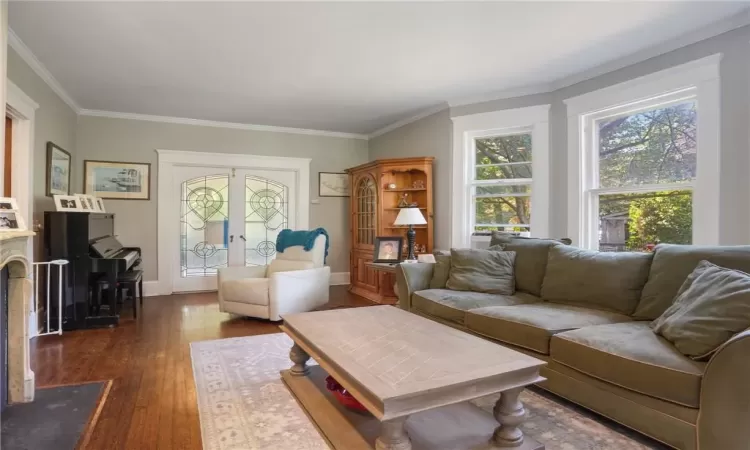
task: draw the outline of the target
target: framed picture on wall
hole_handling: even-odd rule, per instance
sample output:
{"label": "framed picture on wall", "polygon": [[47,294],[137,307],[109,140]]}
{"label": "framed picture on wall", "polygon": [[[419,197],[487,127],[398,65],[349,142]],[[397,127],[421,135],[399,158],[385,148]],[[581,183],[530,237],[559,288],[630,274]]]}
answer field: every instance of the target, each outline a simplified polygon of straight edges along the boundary
{"label": "framed picture on wall", "polygon": [[137,200],[150,200],[150,163],[136,163],[109,161],[84,160],[84,193],[93,196],[104,199]]}
{"label": "framed picture on wall", "polygon": [[47,142],[47,156],[46,179],[46,195],[50,197],[54,195],[70,195],[71,157],[70,153],[58,146],[52,142]]}
{"label": "framed picture on wall", "polygon": [[349,188],[349,176],[345,173],[339,173],[319,172],[319,197],[350,197]]}

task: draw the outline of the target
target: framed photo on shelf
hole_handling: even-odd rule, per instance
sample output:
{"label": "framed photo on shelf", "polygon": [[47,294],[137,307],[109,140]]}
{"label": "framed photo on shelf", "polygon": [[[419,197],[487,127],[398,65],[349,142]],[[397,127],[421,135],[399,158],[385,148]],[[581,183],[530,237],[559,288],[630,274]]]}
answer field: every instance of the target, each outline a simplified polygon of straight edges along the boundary
{"label": "framed photo on shelf", "polygon": [[76,195],[54,195],[54,200],[56,208],[56,211],[73,212],[79,212],[84,210],[81,207],[80,198]]}
{"label": "framed photo on shelf", "polygon": [[76,194],[77,198],[78,197],[81,208],[81,211],[88,212],[98,212],[96,202],[96,197],[90,195],[80,194]]}
{"label": "framed photo on shelf", "polygon": [[345,173],[341,173],[319,172],[319,197],[350,197],[349,180],[349,175]]}
{"label": "framed photo on shelf", "polygon": [[0,197],[0,232],[9,231],[21,231],[26,230],[26,226],[24,220],[19,211],[16,199],[8,197]]}
{"label": "framed photo on shelf", "polygon": [[150,163],[136,163],[109,161],[84,160],[84,193],[93,196],[104,199],[137,200],[150,200]]}
{"label": "framed photo on shelf", "polygon": [[52,142],[47,142],[47,156],[46,179],[46,195],[50,197],[54,195],[69,195],[70,191],[71,157],[70,153],[58,146]]}
{"label": "framed photo on shelf", "polygon": [[374,245],[374,249],[373,262],[380,263],[397,263],[401,261],[401,254],[403,241],[403,237],[399,236],[380,236],[375,238]]}

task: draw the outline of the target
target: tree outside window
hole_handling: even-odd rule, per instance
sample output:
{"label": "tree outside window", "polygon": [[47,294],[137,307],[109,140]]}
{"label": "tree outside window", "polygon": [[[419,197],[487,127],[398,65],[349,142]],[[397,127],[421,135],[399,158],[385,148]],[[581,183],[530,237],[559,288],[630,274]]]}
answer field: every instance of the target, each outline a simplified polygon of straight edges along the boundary
{"label": "tree outside window", "polygon": [[606,251],[649,250],[657,243],[689,244],[692,240],[692,183],[696,175],[697,147],[697,110],[695,101],[684,101],[677,104],[601,119],[595,123],[598,134],[598,188],[592,190],[598,203],[599,219],[599,248]]}

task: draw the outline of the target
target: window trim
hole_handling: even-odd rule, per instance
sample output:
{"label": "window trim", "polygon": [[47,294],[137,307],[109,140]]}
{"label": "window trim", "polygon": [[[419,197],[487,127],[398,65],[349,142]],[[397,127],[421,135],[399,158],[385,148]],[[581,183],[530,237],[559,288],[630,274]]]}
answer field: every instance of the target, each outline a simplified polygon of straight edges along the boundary
{"label": "window trim", "polygon": [[[532,236],[547,237],[549,227],[549,104],[535,106],[453,117],[452,182],[451,209],[451,247],[464,248],[471,246],[471,229],[475,213],[472,209],[470,189],[474,184],[474,139],[531,132],[532,138],[532,177],[530,181],[533,210],[530,227]],[[529,179],[515,179],[506,184],[513,185],[523,184]],[[492,185],[502,184],[493,180]]]}
{"label": "window trim", "polygon": [[717,245],[719,241],[720,109],[719,65],[722,55],[720,53],[632,80],[565,100],[568,116],[568,205],[567,234],[573,241],[574,245],[592,249],[598,248],[598,222],[594,225],[596,208],[592,203],[595,196],[590,194],[614,193],[634,189],[638,191],[645,191],[647,186],[631,186],[619,188],[597,188],[593,191],[595,171],[590,168],[598,160],[593,153],[595,146],[592,133],[586,131],[594,129],[593,121],[608,115],[614,110],[623,109],[622,114],[632,113],[662,104],[667,105],[680,100],[695,99],[698,105],[697,170],[693,182],[658,185],[658,190],[668,190],[671,186],[680,184],[681,189],[693,189],[693,243],[699,245]]}

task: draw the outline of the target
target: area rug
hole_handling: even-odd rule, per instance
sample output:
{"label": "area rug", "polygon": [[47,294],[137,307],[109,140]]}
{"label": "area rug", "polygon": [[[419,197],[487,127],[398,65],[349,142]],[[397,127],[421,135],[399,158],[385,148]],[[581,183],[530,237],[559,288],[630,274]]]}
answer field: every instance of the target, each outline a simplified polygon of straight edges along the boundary
{"label": "area rug", "polygon": [[4,450],[71,450],[82,448],[88,436],[86,431],[90,430],[108,390],[109,382],[96,382],[91,383],[36,389],[34,402],[11,405],[2,411],[2,435],[0,447]]}
{"label": "area rug", "polygon": [[[280,379],[279,371],[291,367],[288,355],[292,342],[285,334],[275,334],[191,343],[191,353],[199,407],[204,450],[329,450],[328,446]],[[527,389],[522,394],[522,400],[528,411],[529,417],[522,427],[526,434],[545,445],[546,450],[622,450],[663,449],[660,445],[550,395],[537,393]],[[490,412],[498,396],[480,398],[473,403]]]}

